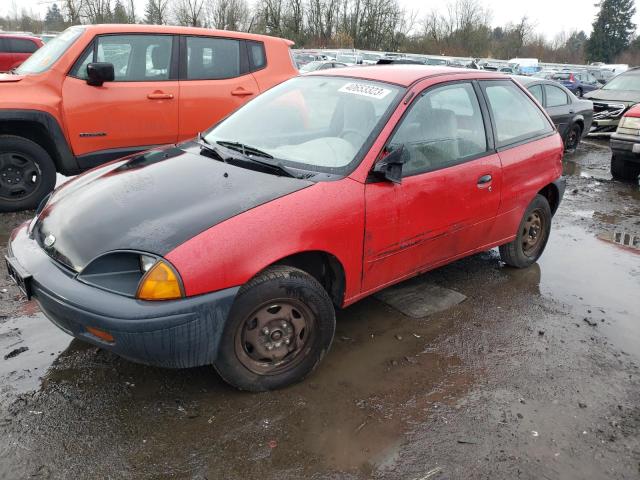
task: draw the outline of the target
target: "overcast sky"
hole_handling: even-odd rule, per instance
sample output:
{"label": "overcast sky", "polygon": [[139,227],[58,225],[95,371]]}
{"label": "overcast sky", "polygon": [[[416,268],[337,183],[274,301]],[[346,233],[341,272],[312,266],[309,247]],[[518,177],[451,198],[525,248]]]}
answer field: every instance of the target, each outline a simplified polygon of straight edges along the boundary
{"label": "overcast sky", "polygon": [[[492,12],[492,24],[496,26],[518,21],[523,15],[527,15],[536,26],[536,31],[544,34],[547,38],[552,39],[561,31],[585,30],[589,34],[597,10],[595,6],[596,0],[538,0],[534,1],[528,0],[484,0],[484,4],[489,6]],[[9,13],[14,7],[32,9],[36,13],[44,14],[47,4],[54,3],[50,0],[0,0],[0,15]],[[429,0],[399,0],[400,4],[409,9],[420,11],[419,17],[422,17],[433,8],[445,8],[446,0],[433,1]],[[137,0],[137,15],[142,14],[146,0]],[[640,24],[640,11],[635,20],[636,24]]]}

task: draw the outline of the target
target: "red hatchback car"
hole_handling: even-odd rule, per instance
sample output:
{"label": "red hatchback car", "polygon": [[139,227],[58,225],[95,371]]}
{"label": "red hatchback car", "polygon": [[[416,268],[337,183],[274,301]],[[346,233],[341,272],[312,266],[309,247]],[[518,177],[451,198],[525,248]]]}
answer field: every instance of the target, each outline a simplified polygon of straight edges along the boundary
{"label": "red hatchback car", "polygon": [[116,161],[88,172],[60,187],[38,210],[35,219],[12,232],[7,260],[11,275],[26,293],[35,297],[46,315],[65,332],[136,361],[170,367],[187,367],[212,364],[225,380],[241,389],[258,391],[282,387],[307,376],[318,364],[333,342],[336,307],[345,307],[385,287],[466,256],[498,246],[504,262],[523,269],[536,261],[544,250],[564,188],[561,163],[563,143],[547,115],[524,88],[502,75],[468,70],[401,65],[340,69],[291,79],[262,94],[194,140]]}
{"label": "red hatchback car", "polygon": [[10,34],[0,33],[0,72],[5,72],[17,67],[21,64],[45,43],[38,37],[17,34]]}

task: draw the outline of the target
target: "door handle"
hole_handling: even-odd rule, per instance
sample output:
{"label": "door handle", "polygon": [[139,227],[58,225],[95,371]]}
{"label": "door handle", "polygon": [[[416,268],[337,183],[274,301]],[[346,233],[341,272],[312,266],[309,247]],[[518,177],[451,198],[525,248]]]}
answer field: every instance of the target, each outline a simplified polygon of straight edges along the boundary
{"label": "door handle", "polygon": [[166,93],[158,91],[154,92],[147,95],[147,98],[152,100],[173,99],[174,95],[170,93]]}
{"label": "door handle", "polygon": [[484,186],[492,181],[492,176],[489,174],[487,174],[480,177],[477,182],[477,185],[480,187]]}
{"label": "door handle", "polygon": [[253,93],[255,92],[248,91],[241,87],[240,87],[236,89],[232,91],[231,90],[231,95],[238,96],[247,96],[255,94]]}

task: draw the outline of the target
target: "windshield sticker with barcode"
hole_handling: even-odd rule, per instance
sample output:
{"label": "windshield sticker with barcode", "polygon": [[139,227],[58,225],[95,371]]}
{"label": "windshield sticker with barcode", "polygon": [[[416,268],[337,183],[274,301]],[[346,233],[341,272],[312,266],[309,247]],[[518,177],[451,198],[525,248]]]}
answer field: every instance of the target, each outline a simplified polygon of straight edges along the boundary
{"label": "windshield sticker with barcode", "polygon": [[339,91],[343,93],[347,93],[364,96],[372,98],[381,99],[387,96],[392,90],[376,86],[367,84],[359,83],[349,83],[340,88]]}

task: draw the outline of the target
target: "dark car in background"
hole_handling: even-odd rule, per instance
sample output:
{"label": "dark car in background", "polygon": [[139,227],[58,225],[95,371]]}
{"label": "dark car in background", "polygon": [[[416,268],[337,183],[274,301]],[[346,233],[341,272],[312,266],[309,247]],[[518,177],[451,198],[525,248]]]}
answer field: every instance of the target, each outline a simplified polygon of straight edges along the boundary
{"label": "dark car in background", "polygon": [[553,75],[551,79],[563,85],[575,95],[578,97],[582,97],[586,93],[600,88],[600,84],[594,76],[587,72],[567,71],[569,72],[559,72]]}
{"label": "dark car in background", "polygon": [[612,133],[616,131],[619,122],[624,113],[631,107],[640,102],[640,68],[633,68],[615,77],[599,89],[584,96],[593,101],[594,109],[594,117],[592,133]]}
{"label": "dark car in background", "polygon": [[25,61],[34,52],[44,45],[43,41],[39,37],[17,34],[8,34],[0,33],[0,72],[5,72],[17,67]]}
{"label": "dark car in background", "polygon": [[567,151],[575,151],[581,139],[589,133],[593,117],[593,105],[591,101],[578,98],[562,85],[552,81],[535,77],[515,76],[514,78],[527,88],[531,93],[545,109],[551,118],[562,138]]}

